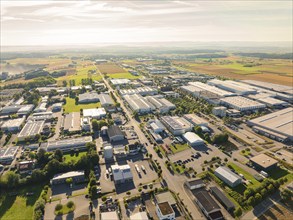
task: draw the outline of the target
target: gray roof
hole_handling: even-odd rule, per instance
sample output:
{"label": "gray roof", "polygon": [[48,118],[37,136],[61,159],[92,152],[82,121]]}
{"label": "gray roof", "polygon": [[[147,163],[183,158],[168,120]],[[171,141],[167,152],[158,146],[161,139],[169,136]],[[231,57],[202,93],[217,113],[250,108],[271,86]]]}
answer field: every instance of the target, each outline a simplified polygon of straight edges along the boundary
{"label": "gray roof", "polygon": [[220,210],[220,207],[216,202],[209,194],[206,190],[200,190],[199,192],[195,193],[194,194],[194,195],[199,202],[204,208],[208,213],[209,213],[216,212],[214,211]]}
{"label": "gray roof", "polygon": [[215,187],[210,187],[211,192],[214,194],[215,194],[215,196],[219,201],[225,205],[227,209],[230,209],[235,208],[235,207],[234,203],[230,201],[226,195],[217,187],[213,186]]}
{"label": "gray roof", "polygon": [[122,135],[124,136],[123,132],[121,130],[118,126],[110,126],[107,131],[109,137],[112,137],[118,135]]}
{"label": "gray roof", "polygon": [[102,106],[106,104],[113,105],[114,103],[109,94],[103,94],[105,93],[101,94],[100,93],[99,98],[100,102]]}

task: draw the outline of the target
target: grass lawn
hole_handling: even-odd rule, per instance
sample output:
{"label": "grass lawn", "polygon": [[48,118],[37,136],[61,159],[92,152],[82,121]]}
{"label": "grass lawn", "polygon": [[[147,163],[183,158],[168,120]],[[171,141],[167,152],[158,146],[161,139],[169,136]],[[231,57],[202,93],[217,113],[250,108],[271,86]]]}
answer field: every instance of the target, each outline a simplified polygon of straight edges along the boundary
{"label": "grass lawn", "polygon": [[293,174],[284,169],[281,168],[281,167],[277,167],[267,172],[268,173],[270,178],[274,180],[276,180],[280,178],[285,177],[289,180],[287,181],[290,182],[293,180]]}
{"label": "grass lawn", "polygon": [[248,187],[254,188],[259,186],[260,184],[260,182],[256,180],[253,176],[254,175],[252,175],[248,172],[239,167],[235,164],[231,162],[230,161],[227,165],[233,166],[232,167],[237,173],[242,174],[244,175],[242,176],[246,177],[244,178],[251,181],[252,183],[253,184],[249,184]]}
{"label": "grass lawn", "polygon": [[96,103],[82,104],[77,104],[76,106],[75,101],[75,99],[67,97],[66,100],[66,104],[62,107],[66,110],[63,112],[67,113],[74,112],[79,112],[81,108],[82,109],[85,109],[101,107],[101,106],[100,102]]}
{"label": "grass lawn", "polygon": [[170,148],[171,150],[174,154],[185,150],[189,148],[190,148],[188,144],[175,144],[175,147],[174,145],[170,145]]}
{"label": "grass lawn", "polygon": [[124,72],[126,73],[117,73],[109,74],[107,75],[111,78],[118,78],[133,79],[137,79],[141,77],[142,76],[135,76],[128,72]]}
{"label": "grass lawn", "polygon": [[86,152],[79,152],[78,156],[77,157],[74,153],[74,156],[69,155],[71,154],[66,154],[62,157],[64,158],[64,162],[69,163],[71,161],[74,163],[80,159],[83,155],[86,155]]}
{"label": "grass lawn", "polygon": [[[22,219],[28,220],[33,218],[33,210],[35,202],[36,202],[40,195],[43,188],[43,185],[32,185],[34,186],[29,186],[13,191],[9,191],[12,192],[16,192],[19,194],[16,196],[9,196],[9,192],[1,192],[0,199],[0,219],[3,220],[8,220],[15,219],[13,220]],[[27,191],[28,192],[34,192],[34,195],[30,196],[26,196]]]}
{"label": "grass lawn", "polygon": [[[184,173],[185,169],[181,166],[173,163],[171,163],[171,167],[172,167],[174,172],[180,174]],[[178,167],[179,170],[177,170]]]}

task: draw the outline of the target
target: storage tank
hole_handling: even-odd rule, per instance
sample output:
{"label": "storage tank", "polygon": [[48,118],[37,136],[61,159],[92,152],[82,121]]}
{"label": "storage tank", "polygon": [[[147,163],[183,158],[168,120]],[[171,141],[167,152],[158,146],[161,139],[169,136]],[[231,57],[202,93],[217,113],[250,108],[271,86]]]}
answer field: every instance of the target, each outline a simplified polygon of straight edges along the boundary
{"label": "storage tank", "polygon": [[113,147],[110,145],[108,145],[104,147],[104,158],[107,159],[112,159],[113,157]]}
{"label": "storage tank", "polygon": [[107,135],[108,127],[107,126],[103,126],[101,129],[101,135],[103,136]]}

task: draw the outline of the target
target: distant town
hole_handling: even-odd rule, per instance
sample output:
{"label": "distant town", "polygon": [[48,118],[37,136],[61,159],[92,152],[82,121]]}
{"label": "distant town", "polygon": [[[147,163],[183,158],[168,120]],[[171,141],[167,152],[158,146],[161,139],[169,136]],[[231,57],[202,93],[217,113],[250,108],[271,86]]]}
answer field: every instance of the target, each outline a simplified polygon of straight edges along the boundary
{"label": "distant town", "polygon": [[[292,86],[271,81],[250,78],[242,79],[221,74],[206,73],[204,69],[196,70],[199,61],[213,66],[217,62],[225,62],[226,57],[184,57],[181,52],[177,55],[144,56],[140,55],[98,55],[67,52],[63,54],[34,57],[1,57],[1,72],[0,145],[0,219],[48,219],[155,220],[170,220],[266,219],[272,207],[280,207],[292,217],[292,191],[293,95]],[[240,60],[249,59],[248,63],[264,62],[265,59],[236,57]],[[28,69],[16,72],[20,66]]]}

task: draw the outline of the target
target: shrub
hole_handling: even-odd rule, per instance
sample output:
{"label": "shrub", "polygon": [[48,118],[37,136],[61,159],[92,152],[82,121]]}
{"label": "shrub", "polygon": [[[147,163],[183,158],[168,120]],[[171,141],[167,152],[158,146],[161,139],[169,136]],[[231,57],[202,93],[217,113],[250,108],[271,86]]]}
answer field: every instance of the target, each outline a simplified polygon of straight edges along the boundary
{"label": "shrub", "polygon": [[57,204],[55,207],[55,211],[60,211],[63,207],[63,205],[61,204]]}
{"label": "shrub", "polygon": [[74,206],[74,202],[72,201],[68,201],[70,202],[67,202],[66,206],[69,208],[72,208]]}
{"label": "shrub", "polygon": [[103,202],[105,202],[107,198],[106,196],[103,196],[102,199]]}
{"label": "shrub", "polygon": [[240,217],[242,214],[242,210],[239,206],[234,212],[234,216],[236,217]]}

